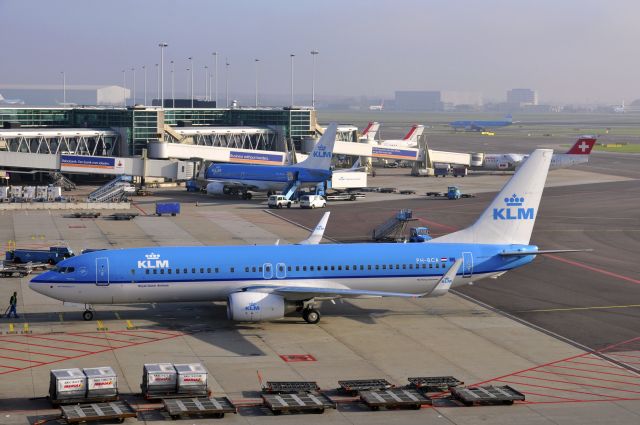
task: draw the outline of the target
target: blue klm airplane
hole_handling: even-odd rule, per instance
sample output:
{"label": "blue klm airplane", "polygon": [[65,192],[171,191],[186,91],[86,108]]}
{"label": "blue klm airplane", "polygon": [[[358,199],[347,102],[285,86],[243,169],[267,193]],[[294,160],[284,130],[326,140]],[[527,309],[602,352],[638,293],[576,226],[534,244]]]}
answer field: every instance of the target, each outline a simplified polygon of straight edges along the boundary
{"label": "blue klm airplane", "polygon": [[553,151],[544,148],[533,152],[474,224],[467,228],[423,243],[391,244],[373,243],[351,244],[319,244],[328,217],[326,213],[310,238],[297,245],[243,246],[151,247],[97,251],[62,260],[55,269],[33,278],[28,286],[37,292],[62,301],[85,304],[84,320],[93,318],[92,304],[226,301],[228,318],[237,321],[256,321],[280,319],[287,313],[299,312],[308,323],[316,323],[321,319],[316,302],[341,298],[401,297],[424,297],[445,295],[451,288],[489,277],[494,277],[529,263],[539,254],[577,251],[573,250],[541,250],[529,243]]}
{"label": "blue klm airplane", "polygon": [[333,149],[336,137],[337,125],[333,122],[325,131],[308,158],[298,164],[286,166],[268,165],[224,164],[219,163],[213,164],[206,170],[205,177],[207,181],[206,192],[213,195],[228,194],[240,194],[245,199],[250,199],[252,194],[248,191],[259,191],[268,192],[269,195],[276,192],[292,193],[300,187],[313,186],[331,179],[332,173],[330,169]]}
{"label": "blue klm airplane", "polygon": [[450,122],[449,124],[455,131],[460,129],[470,131],[476,131],[480,132],[489,129],[509,126],[513,124],[512,114],[506,115],[504,120],[462,120]]}

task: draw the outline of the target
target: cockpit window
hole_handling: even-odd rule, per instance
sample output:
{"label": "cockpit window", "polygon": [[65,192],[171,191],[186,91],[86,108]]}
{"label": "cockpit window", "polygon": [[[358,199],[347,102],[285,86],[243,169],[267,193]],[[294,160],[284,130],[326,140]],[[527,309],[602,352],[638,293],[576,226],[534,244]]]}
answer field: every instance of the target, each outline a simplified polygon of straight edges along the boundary
{"label": "cockpit window", "polygon": [[55,269],[54,270],[62,274],[71,273],[75,271],[75,268],[73,267],[58,267]]}

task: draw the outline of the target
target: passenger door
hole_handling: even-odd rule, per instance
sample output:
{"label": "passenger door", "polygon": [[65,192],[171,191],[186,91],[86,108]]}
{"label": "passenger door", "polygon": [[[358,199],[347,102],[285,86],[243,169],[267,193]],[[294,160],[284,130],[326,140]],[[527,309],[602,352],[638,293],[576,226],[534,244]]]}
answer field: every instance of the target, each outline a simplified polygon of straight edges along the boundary
{"label": "passenger door", "polygon": [[109,259],[106,257],[99,257],[95,259],[96,265],[96,285],[102,286],[106,286],[110,284],[109,267]]}
{"label": "passenger door", "polygon": [[463,273],[463,277],[471,277],[473,273],[473,257],[471,252],[464,252],[462,253],[463,259],[463,263],[462,267]]}

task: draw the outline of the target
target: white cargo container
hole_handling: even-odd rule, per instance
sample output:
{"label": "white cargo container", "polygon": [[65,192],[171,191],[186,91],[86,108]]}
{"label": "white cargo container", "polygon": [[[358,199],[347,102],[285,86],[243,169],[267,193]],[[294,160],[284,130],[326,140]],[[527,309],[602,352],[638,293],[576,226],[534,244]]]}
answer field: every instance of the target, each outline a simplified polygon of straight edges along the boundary
{"label": "white cargo container", "polygon": [[145,364],[143,368],[142,388],[144,394],[163,393],[175,393],[177,389],[177,374],[174,366],[170,363],[157,363],[155,364]]}
{"label": "white cargo container", "polygon": [[78,368],[71,369],[59,369],[50,371],[50,384],[49,395],[52,400],[59,400],[85,398],[86,392],[86,377],[82,370]]}
{"label": "white cargo container", "polygon": [[180,394],[199,394],[206,395],[207,391],[207,387],[208,371],[199,363],[194,363],[192,364],[175,364],[174,366],[178,376],[177,383],[177,392]]}
{"label": "white cargo container", "polygon": [[9,197],[9,187],[7,186],[0,186],[0,200],[7,200]]}
{"label": "white cargo container", "polygon": [[47,200],[48,196],[48,187],[46,186],[37,186],[36,189],[36,194],[35,199],[38,200]]}
{"label": "white cargo container", "polygon": [[62,188],[58,186],[51,186],[49,187],[48,188],[48,193],[47,197],[49,201],[52,201],[62,196]]}
{"label": "white cargo container", "polygon": [[332,176],[330,187],[334,189],[364,188],[367,187],[367,173],[360,171],[349,171],[339,172],[333,171]]}
{"label": "white cargo container", "polygon": [[109,398],[116,397],[118,393],[117,388],[117,376],[114,370],[111,367],[105,366],[104,367],[84,368],[83,371],[87,379],[87,389],[86,398],[93,398],[100,397]]}
{"label": "white cargo container", "polygon": [[35,199],[36,195],[36,187],[34,186],[24,186],[23,191],[23,198],[26,200],[31,200]]}

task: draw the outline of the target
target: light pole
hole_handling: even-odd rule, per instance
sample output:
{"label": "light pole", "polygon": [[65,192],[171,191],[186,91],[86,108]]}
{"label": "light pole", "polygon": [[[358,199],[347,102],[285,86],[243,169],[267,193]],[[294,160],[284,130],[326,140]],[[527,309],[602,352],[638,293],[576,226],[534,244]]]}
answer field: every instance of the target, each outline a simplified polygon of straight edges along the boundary
{"label": "light pole", "polygon": [[315,82],[316,62],[316,57],[319,53],[319,51],[314,49],[310,52],[312,56],[313,61],[312,68],[312,108],[315,108]]}
{"label": "light pole", "polygon": [[123,79],[123,106],[126,107],[126,70],[123,69],[122,71]]}
{"label": "light pole", "polygon": [[[189,77],[187,78],[187,82],[186,93],[188,93],[189,92],[189,88],[191,83],[189,79]],[[191,68],[186,68],[187,73],[189,73],[191,70]]]}
{"label": "light pole", "polygon": [[155,66],[156,70],[157,84],[157,94],[156,99],[160,99],[160,68],[158,63],[156,63]]}
{"label": "light pole", "polygon": [[142,67],[144,74],[144,104],[146,107],[147,103],[147,70],[146,65],[143,65]]}
{"label": "light pole", "polygon": [[290,106],[293,107],[294,101],[294,86],[293,82],[294,74],[294,60],[295,54],[290,54],[290,74],[291,78],[290,85]]}
{"label": "light pole", "polygon": [[215,88],[214,91],[215,97],[216,107],[218,107],[218,53],[216,52],[211,53],[214,57],[214,69],[215,73],[214,84]]}
{"label": "light pole", "polygon": [[61,73],[62,74],[63,92],[63,104],[66,104],[66,74],[63,70]]}
{"label": "light pole", "polygon": [[228,80],[229,76],[228,75],[229,68],[230,62],[229,64],[228,58],[225,58],[225,81],[226,101],[226,106],[228,109],[229,105],[229,87]]}
{"label": "light pole", "polygon": [[208,66],[206,65],[204,66],[205,74],[205,100],[209,100],[208,96],[209,86],[208,88],[209,77]]}
{"label": "light pole", "polygon": [[168,44],[164,42],[160,42],[159,45],[161,53],[160,70],[160,75],[161,87],[160,91],[161,107],[164,108],[164,73],[163,71],[164,57],[163,53],[165,48],[168,47]]}
{"label": "light pole", "polygon": [[133,88],[132,92],[133,100],[132,105],[135,106],[136,102],[136,81],[135,68],[131,68],[131,69],[133,76]]}
{"label": "light pole", "polygon": [[258,105],[258,65],[260,61],[260,59],[256,58],[255,60],[254,58],[255,68],[255,106],[257,109]]}
{"label": "light pole", "polygon": [[194,91],[193,86],[194,88],[193,73],[193,58],[189,56],[190,66],[190,82],[191,102],[191,108],[195,107],[194,106]]}
{"label": "light pole", "polygon": [[172,104],[172,108],[175,108],[175,101],[174,82],[174,76],[175,78],[174,71],[174,61],[172,60],[170,61],[171,67],[171,88]]}

